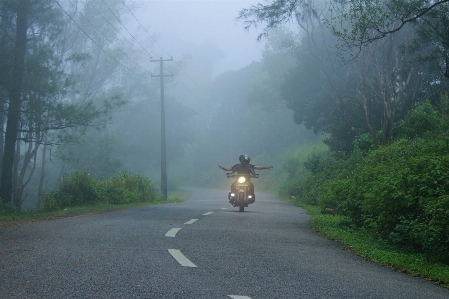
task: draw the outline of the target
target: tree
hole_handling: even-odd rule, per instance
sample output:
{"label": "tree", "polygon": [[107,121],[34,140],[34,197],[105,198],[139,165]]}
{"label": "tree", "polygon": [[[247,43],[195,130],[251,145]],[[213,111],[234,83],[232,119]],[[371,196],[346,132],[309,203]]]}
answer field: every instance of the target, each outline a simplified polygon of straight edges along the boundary
{"label": "tree", "polygon": [[429,66],[428,68],[432,73],[432,68],[436,68],[445,78],[449,78],[449,4],[445,4],[437,7],[420,18],[415,21],[413,25],[417,32],[416,37],[413,43],[411,43],[410,47],[417,57],[417,63],[423,63]]}
{"label": "tree", "polygon": [[[449,0],[351,0],[347,1],[331,0],[333,16],[327,18],[327,23],[332,30],[348,47],[361,47],[364,45],[383,38],[392,33],[402,30],[405,26],[421,19],[435,13],[439,9],[446,9]],[[259,3],[248,8],[240,11],[238,19],[244,20],[246,29],[262,24],[266,25],[259,37],[267,36],[270,31],[294,19],[303,19],[305,16],[316,13],[317,8],[324,1],[296,0],[272,0],[265,4]]]}
{"label": "tree", "polygon": [[[1,2],[2,24],[8,24],[3,29],[1,37],[10,41],[0,46],[0,52],[9,54],[2,57],[1,64],[8,75],[0,77],[0,91],[9,96],[5,104],[8,110],[2,170],[0,195],[5,203],[13,203],[20,208],[23,190],[33,175],[37,162],[36,155],[41,144],[50,145],[62,144],[73,141],[76,136],[82,133],[87,126],[102,126],[106,124],[107,115],[119,98],[113,95],[103,97],[104,101],[92,101],[91,92],[85,93],[81,101],[68,101],[67,97],[69,88],[77,88],[68,72],[73,70],[84,58],[67,45],[69,36],[63,34],[63,15],[70,17],[57,1],[51,0],[42,1],[24,0],[17,3],[6,1]],[[95,86],[94,94],[98,94],[101,87]],[[22,145],[27,145],[22,156]],[[71,68],[67,67],[69,61]]]}
{"label": "tree", "polygon": [[[422,22],[422,19],[434,16],[436,11],[442,9],[447,9],[448,0],[351,0],[340,5],[334,5],[334,19],[340,22],[328,22],[334,33],[350,48],[355,47],[361,48],[365,45],[384,38],[391,34],[398,32],[404,29],[406,25],[418,22]],[[344,24],[343,27],[336,26],[335,24]]]}
{"label": "tree", "polygon": [[[289,107],[295,111],[295,121],[317,132],[330,133],[330,138],[327,142],[332,150],[350,152],[355,135],[369,132],[374,144],[387,143],[391,138],[395,123],[407,114],[408,110],[419,104],[426,96],[430,96],[438,83],[438,76],[425,71],[421,65],[413,64],[413,57],[417,53],[410,48],[413,38],[417,36],[416,28],[409,27],[388,31],[381,31],[386,35],[380,35],[367,41],[363,40],[369,32],[374,37],[377,29],[374,24],[383,24],[398,17],[399,13],[421,12],[420,18],[415,18],[415,23],[420,22],[424,15],[429,17],[445,8],[447,4],[441,3],[427,7],[425,1],[409,1],[401,8],[398,1],[350,1],[343,3],[332,1],[330,6],[326,6],[324,1],[282,1],[278,0],[265,5],[259,4],[241,12],[239,18],[245,20],[246,28],[261,24],[266,24],[262,36],[267,36],[270,31],[292,19],[296,20],[303,35],[299,38],[300,42],[292,42],[292,51],[296,53],[297,65],[288,73],[283,89],[283,97]],[[380,129],[384,135],[381,142],[377,136]],[[361,33],[368,23],[372,27],[368,28],[365,35]],[[388,15],[389,10],[395,11],[395,15]],[[421,11],[414,5],[420,3]],[[419,46],[415,38],[415,50]],[[366,19],[378,21],[370,23]],[[431,28],[429,20],[426,27]],[[436,49],[445,48],[437,45]],[[361,43],[356,44],[357,37]],[[337,55],[340,61],[336,60]]]}
{"label": "tree", "polygon": [[[304,3],[292,15],[301,29],[301,33],[284,41],[284,49],[295,58],[296,62],[285,75],[285,81],[281,87],[282,97],[288,107],[294,111],[294,119],[297,124],[304,124],[306,128],[311,129],[316,133],[329,133],[330,135],[326,142],[335,151],[347,152],[351,151],[353,138],[360,129],[360,121],[356,116],[357,109],[348,101],[344,87],[348,88],[348,82],[353,85],[353,81],[348,79],[350,67],[346,65],[342,65],[332,52],[332,48],[335,44],[335,39],[321,21],[328,12],[328,7],[322,6],[318,9],[311,4]],[[273,15],[277,6],[273,4],[268,15]],[[259,5],[259,12],[262,16],[263,7]],[[270,19],[273,26],[276,22]]]}
{"label": "tree", "polygon": [[21,105],[21,97],[23,82],[25,67],[25,58],[28,40],[27,34],[29,26],[29,18],[33,7],[31,0],[20,0],[15,5],[11,3],[4,4],[10,6],[11,10],[15,15],[15,27],[13,30],[15,43],[14,48],[14,59],[10,68],[11,76],[11,83],[9,86],[9,99],[7,117],[7,123],[5,135],[5,142],[2,165],[2,169],[0,181],[0,197],[7,203],[12,203],[12,189],[13,167],[15,152],[15,147],[18,129]]}

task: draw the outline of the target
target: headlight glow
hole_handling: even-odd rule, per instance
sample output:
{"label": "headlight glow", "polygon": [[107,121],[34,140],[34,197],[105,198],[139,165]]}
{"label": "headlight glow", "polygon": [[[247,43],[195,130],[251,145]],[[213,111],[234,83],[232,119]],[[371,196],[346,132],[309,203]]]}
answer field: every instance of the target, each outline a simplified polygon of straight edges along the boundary
{"label": "headlight glow", "polygon": [[239,177],[238,182],[240,183],[244,183],[246,180],[246,178],[244,177]]}

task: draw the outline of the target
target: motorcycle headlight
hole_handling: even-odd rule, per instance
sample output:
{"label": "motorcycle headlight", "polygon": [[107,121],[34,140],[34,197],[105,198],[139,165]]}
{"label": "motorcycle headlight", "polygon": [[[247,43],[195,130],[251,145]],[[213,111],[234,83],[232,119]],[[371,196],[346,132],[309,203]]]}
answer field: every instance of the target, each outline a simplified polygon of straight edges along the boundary
{"label": "motorcycle headlight", "polygon": [[246,179],[245,177],[239,177],[238,182],[241,183],[245,183]]}

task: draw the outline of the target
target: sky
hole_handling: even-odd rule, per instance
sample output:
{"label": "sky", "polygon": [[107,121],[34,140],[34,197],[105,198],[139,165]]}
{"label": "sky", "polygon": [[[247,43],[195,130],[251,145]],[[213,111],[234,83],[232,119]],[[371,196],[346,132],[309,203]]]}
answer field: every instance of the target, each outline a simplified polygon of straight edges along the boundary
{"label": "sky", "polygon": [[254,61],[260,61],[265,43],[257,41],[258,30],[252,29],[248,31],[244,29],[243,22],[235,20],[240,10],[262,1],[253,0],[239,1],[225,0],[199,0],[195,1],[189,0],[135,0],[139,7],[135,14],[138,19],[145,27],[149,26],[149,32],[157,34],[157,44],[154,51],[165,59],[169,54],[175,60],[180,59],[185,55],[197,55],[191,49],[203,45],[217,45],[221,50],[222,56],[214,66],[214,71],[216,75],[229,70],[236,70],[244,67]]}

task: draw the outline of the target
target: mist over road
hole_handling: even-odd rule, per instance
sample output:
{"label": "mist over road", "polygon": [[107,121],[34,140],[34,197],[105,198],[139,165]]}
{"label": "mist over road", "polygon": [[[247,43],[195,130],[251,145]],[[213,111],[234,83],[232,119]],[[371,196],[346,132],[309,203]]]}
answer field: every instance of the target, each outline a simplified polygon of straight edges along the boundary
{"label": "mist over road", "polygon": [[0,229],[0,298],[210,298],[449,298],[449,292],[429,282],[370,263],[342,249],[337,243],[321,237],[311,228],[305,211],[291,204],[280,201],[271,195],[256,192],[257,200],[242,213],[227,203],[227,190],[213,190],[191,189],[192,197],[184,203],[142,207],[80,216],[49,221],[41,221]]}

